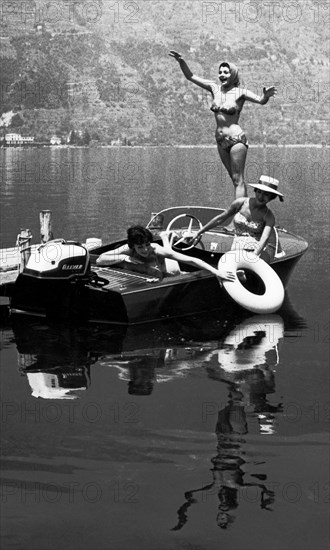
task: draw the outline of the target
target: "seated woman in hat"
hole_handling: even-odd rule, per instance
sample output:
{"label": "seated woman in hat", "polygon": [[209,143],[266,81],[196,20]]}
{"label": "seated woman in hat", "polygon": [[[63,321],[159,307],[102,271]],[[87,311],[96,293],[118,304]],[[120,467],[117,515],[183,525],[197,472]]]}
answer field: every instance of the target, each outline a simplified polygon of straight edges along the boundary
{"label": "seated woman in hat", "polygon": [[268,263],[273,259],[275,252],[275,247],[269,243],[270,236],[275,225],[275,219],[274,215],[267,205],[271,201],[278,197],[283,202],[283,194],[278,191],[278,180],[270,177],[262,175],[257,184],[248,184],[255,189],[255,197],[242,197],[234,200],[226,211],[214,218],[198,231],[194,237],[195,241],[203,233],[217,226],[221,225],[233,215],[233,222],[235,234],[231,250],[241,250],[252,251]]}
{"label": "seated woman in hat", "polygon": [[97,265],[104,266],[117,265],[115,266],[148,275],[152,277],[161,279],[165,276],[180,274],[179,270],[175,273],[170,273],[167,269],[165,259],[169,259],[188,264],[198,268],[207,270],[221,279],[230,280],[235,280],[234,272],[223,269],[219,270],[209,264],[198,258],[184,255],[169,248],[165,248],[156,243],[152,243],[153,237],[152,233],[146,228],[138,225],[130,227],[127,231],[127,244],[124,245],[114,250],[101,254],[96,261]]}

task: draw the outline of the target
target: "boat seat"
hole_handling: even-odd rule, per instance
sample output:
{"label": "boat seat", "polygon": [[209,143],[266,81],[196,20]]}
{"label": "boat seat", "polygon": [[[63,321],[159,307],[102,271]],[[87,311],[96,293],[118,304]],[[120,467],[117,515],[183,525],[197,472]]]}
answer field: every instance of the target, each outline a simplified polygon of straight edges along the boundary
{"label": "boat seat", "polygon": [[[173,275],[177,275],[181,274],[181,272],[179,264],[177,261],[172,259],[166,258],[165,260],[165,264],[166,270],[167,272]],[[169,242],[168,234],[165,232],[161,232],[159,236],[161,237],[163,246],[165,249],[172,250],[171,246]]]}

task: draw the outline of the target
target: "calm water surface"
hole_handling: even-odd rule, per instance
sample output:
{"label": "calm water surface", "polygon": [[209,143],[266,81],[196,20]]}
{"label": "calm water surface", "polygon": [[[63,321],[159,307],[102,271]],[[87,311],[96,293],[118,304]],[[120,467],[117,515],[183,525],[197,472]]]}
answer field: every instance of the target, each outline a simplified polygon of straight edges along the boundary
{"label": "calm water surface", "polygon": [[[329,386],[328,187],[329,149],[307,148],[250,148],[247,181],[252,184],[262,172],[279,178],[286,202],[271,204],[279,224],[305,237],[311,246],[293,274],[283,308],[275,315],[224,319],[206,316],[125,330],[100,327],[47,326],[41,323],[3,322],[1,358],[1,429],[2,441],[1,532],[3,549],[124,550],[138,549],[321,550],[329,548]],[[36,243],[39,239],[38,214],[43,209],[53,210],[53,236],[82,240],[91,236],[108,240],[123,236],[129,224],[148,221],[151,211],[179,204],[227,205],[233,196],[232,187],[219,165],[215,148],[164,148],[64,149],[1,149],[1,247],[13,246],[20,228],[31,228]]]}

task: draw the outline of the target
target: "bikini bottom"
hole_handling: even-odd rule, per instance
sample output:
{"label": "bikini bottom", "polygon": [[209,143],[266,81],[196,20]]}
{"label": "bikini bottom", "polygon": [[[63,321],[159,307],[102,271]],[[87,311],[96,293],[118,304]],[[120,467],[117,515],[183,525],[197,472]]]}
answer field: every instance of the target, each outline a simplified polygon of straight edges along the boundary
{"label": "bikini bottom", "polygon": [[229,152],[232,147],[238,143],[242,143],[244,145],[248,148],[248,141],[246,136],[244,132],[242,130],[242,132],[238,134],[239,135],[233,137],[231,136],[225,135],[221,132],[216,132],[216,140],[219,147],[228,152]]}

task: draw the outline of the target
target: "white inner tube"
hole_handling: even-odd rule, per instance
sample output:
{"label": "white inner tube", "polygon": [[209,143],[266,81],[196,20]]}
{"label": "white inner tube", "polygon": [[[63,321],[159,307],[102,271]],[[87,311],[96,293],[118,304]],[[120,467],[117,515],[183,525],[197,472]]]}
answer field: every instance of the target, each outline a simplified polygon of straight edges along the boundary
{"label": "white inner tube", "polygon": [[285,291],[282,283],[279,277],[271,267],[263,260],[254,254],[244,250],[234,250],[224,254],[219,260],[218,267],[220,271],[224,268],[235,273],[239,270],[248,270],[253,272],[261,278],[265,287],[265,292],[261,295],[253,293],[243,286],[238,277],[233,282],[225,280],[221,281],[225,289],[234,301],[249,311],[256,313],[272,313],[278,310],[281,306],[284,300]]}

